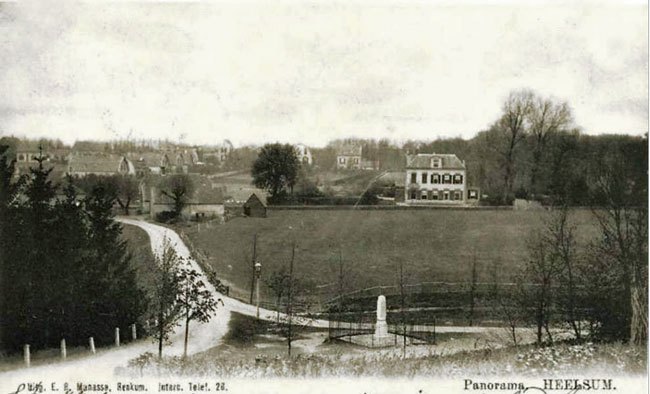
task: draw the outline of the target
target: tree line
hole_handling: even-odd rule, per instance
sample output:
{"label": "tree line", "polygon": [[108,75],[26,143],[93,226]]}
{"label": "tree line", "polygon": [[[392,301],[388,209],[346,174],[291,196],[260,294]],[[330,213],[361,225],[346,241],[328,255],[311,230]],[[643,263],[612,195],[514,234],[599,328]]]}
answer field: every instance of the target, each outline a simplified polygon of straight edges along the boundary
{"label": "tree line", "polygon": [[163,345],[181,320],[185,326],[185,355],[187,351],[190,321],[207,322],[221,300],[214,300],[197,271],[166,242],[162,254],[146,264],[148,278],[139,277],[126,241],[121,238],[122,226],[113,219],[116,204],[127,213],[130,200],[135,198],[137,186],[133,178],[117,176],[74,179],[68,176],[62,184],[53,184],[49,177],[53,169],[45,167],[46,157],[41,154],[29,174],[19,177],[14,174],[15,161],[9,158],[7,145],[0,145],[0,312],[1,348],[10,353],[18,351],[27,343],[34,349],[55,348],[63,338],[70,345],[86,345],[89,337],[93,337],[98,346],[112,343],[114,328],[135,325],[158,342],[161,357]]}
{"label": "tree line", "polygon": [[99,345],[112,341],[114,327],[126,327],[139,321],[147,307],[147,297],[137,282],[131,256],[121,235],[121,225],[112,219],[116,195],[103,185],[98,183],[82,200],[72,179],[68,178],[62,185],[54,185],[49,178],[51,170],[44,166],[45,156],[37,158],[38,165],[30,169],[30,173],[17,179],[14,176],[14,162],[6,156],[7,146],[0,146],[0,217],[1,317],[2,347],[10,352],[19,350],[26,343],[36,349],[56,346],[63,337],[71,345],[86,344],[90,336],[95,337]]}

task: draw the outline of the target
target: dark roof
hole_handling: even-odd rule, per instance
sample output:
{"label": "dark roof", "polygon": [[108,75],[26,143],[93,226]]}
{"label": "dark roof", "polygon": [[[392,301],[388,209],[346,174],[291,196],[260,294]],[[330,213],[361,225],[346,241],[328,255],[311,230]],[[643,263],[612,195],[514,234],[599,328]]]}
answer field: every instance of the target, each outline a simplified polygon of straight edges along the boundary
{"label": "dark roof", "polygon": [[255,193],[252,193],[251,195],[244,204],[244,206],[246,206],[256,202],[256,201],[260,203],[263,207],[266,207],[266,202]]}
{"label": "dark roof", "polygon": [[161,167],[164,154],[156,152],[143,152],[141,153],[132,153],[128,155],[130,159],[137,168],[148,167]]}
{"label": "dark roof", "polygon": [[92,152],[75,152],[70,156],[69,163],[69,173],[118,173],[119,168],[122,158],[122,156],[107,153]]}
{"label": "dark roof", "polygon": [[[16,148],[16,152],[38,152],[39,150],[40,145],[39,141],[31,140],[22,140],[17,144]],[[43,151],[45,154],[46,147],[43,147]]]}
{"label": "dark roof", "polygon": [[413,169],[422,168],[431,169],[431,159],[435,158],[439,158],[442,160],[441,169],[465,169],[465,164],[454,154],[424,154],[420,153],[415,155],[407,155],[407,160],[406,169]]}
{"label": "dark roof", "polygon": [[349,145],[341,145],[337,150],[337,156],[361,156],[362,152],[362,148],[361,146]]}

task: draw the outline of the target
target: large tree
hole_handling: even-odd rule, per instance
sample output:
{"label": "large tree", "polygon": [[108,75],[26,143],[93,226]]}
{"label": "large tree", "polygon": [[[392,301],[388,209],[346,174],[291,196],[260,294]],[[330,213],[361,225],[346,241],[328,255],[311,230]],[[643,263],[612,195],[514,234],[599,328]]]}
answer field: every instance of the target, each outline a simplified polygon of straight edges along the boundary
{"label": "large tree", "polygon": [[251,172],[253,179],[253,183],[256,187],[270,191],[272,201],[281,198],[286,192],[287,187],[292,191],[297,180],[300,163],[293,145],[276,143],[274,144],[268,144],[262,147],[257,159],[254,163]]}
{"label": "large tree", "polygon": [[487,144],[499,155],[502,171],[502,186],[501,199],[503,204],[507,204],[512,197],[513,184],[516,168],[515,164],[516,156],[520,145],[527,135],[529,124],[529,117],[533,104],[534,94],[528,90],[512,91],[503,105],[502,115],[492,126],[486,135],[487,139]]}
{"label": "large tree", "polygon": [[114,186],[116,193],[116,201],[123,210],[125,215],[129,215],[129,210],[131,203],[139,198],[140,193],[138,180],[132,176],[126,175],[113,175],[109,180]]}
{"label": "large tree", "polygon": [[540,167],[544,158],[549,140],[560,131],[564,131],[572,121],[571,111],[567,103],[557,103],[548,98],[534,97],[531,104],[529,113],[530,127],[530,133],[533,140],[532,161],[530,180],[530,188],[533,193],[537,194],[542,191],[539,178]]}

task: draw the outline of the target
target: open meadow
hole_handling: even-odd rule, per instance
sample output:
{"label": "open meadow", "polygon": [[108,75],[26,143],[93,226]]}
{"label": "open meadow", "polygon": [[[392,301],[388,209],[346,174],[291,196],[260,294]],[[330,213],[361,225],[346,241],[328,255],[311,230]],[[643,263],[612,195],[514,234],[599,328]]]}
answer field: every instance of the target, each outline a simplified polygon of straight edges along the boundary
{"label": "open meadow", "polygon": [[[257,256],[262,265],[262,283],[274,273],[287,266],[291,257],[292,243],[296,245],[295,270],[298,277],[313,284],[312,290],[323,300],[337,295],[339,286],[339,259],[343,261],[344,293],[374,286],[391,286],[396,285],[400,262],[404,264],[405,282],[410,285],[427,282],[470,283],[473,257],[477,262],[478,282],[491,282],[495,276],[493,266],[497,266],[497,281],[511,282],[518,268],[527,258],[526,244],[531,232],[540,226],[549,214],[545,211],[455,210],[442,209],[408,210],[270,210],[267,218],[237,218],[224,224],[198,227],[195,223],[181,229],[218,275],[233,287],[235,294],[246,295],[250,288],[253,239],[257,233]],[[589,210],[577,209],[571,212],[571,220],[576,229],[578,241],[583,246],[598,235],[595,219]],[[271,290],[262,285],[261,296],[267,301],[273,301]]]}

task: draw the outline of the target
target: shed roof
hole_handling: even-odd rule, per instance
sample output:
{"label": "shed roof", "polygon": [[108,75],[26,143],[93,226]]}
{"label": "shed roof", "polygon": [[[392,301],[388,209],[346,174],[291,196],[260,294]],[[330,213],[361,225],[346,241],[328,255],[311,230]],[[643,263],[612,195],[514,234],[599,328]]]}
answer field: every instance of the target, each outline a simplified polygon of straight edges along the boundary
{"label": "shed roof", "polygon": [[251,195],[244,204],[244,206],[246,206],[256,202],[258,202],[264,207],[268,206],[267,205],[265,201],[265,199],[259,198],[261,197],[256,194],[258,193],[252,193]]}

